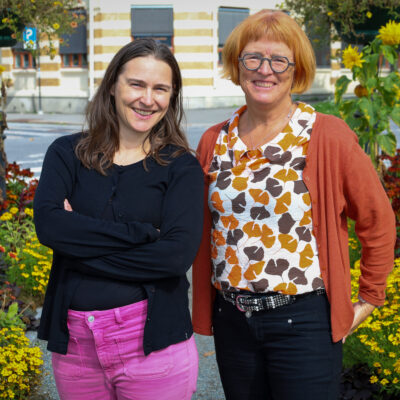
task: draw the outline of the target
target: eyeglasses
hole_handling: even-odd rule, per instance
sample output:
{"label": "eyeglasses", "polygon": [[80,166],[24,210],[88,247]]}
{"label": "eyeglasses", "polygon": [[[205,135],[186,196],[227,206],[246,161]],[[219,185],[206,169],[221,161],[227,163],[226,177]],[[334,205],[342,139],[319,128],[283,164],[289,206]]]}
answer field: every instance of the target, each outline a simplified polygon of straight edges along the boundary
{"label": "eyeglasses", "polygon": [[246,69],[252,71],[257,71],[262,65],[265,60],[269,62],[269,65],[272,71],[276,73],[282,73],[286,71],[290,66],[295,66],[295,62],[289,62],[288,58],[284,56],[272,56],[271,58],[263,57],[260,54],[254,53],[243,54],[243,57],[238,58]]}

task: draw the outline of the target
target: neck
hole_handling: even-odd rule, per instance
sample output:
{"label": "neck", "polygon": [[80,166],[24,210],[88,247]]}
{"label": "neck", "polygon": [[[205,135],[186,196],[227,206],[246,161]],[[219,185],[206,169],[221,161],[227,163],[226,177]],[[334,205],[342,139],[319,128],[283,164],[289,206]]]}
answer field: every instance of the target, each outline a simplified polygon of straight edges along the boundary
{"label": "neck", "polygon": [[147,133],[140,135],[124,134],[123,130],[120,130],[119,137],[119,147],[114,156],[114,163],[121,165],[127,165],[141,160],[145,158],[147,154],[150,149],[150,145],[148,139],[146,139]]}
{"label": "neck", "polygon": [[246,113],[247,114],[246,119],[248,130],[251,130],[261,126],[264,128],[269,128],[281,123],[292,111],[293,105],[292,101],[290,96],[277,104],[265,106],[261,106],[247,102],[248,106]]}
{"label": "neck", "polygon": [[294,107],[290,97],[288,99],[273,107],[259,107],[248,101],[248,107],[246,111],[239,120],[239,135],[248,148],[254,149],[273,139],[286,125],[290,119],[295,107]]}

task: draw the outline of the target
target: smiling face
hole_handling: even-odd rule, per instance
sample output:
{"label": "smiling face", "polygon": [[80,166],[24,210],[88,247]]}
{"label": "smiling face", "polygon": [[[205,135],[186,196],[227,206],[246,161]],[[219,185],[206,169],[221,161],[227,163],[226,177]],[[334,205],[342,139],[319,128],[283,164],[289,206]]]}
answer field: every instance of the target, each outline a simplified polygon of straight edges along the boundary
{"label": "smiling face", "polygon": [[132,59],[125,64],[114,85],[111,92],[115,99],[115,106],[119,124],[119,133],[120,137],[128,137],[131,135],[139,136],[144,138],[151,130],[165,115],[168,109],[173,89],[172,78],[172,70],[168,64],[151,56],[139,57]]}
{"label": "smiling face", "polygon": [[[274,73],[271,69],[268,61],[264,61],[261,67],[256,71],[249,71],[239,62],[239,77],[240,85],[245,94],[248,106],[270,106],[275,107],[281,104],[286,105],[290,99],[291,89],[293,81],[294,67],[290,66],[284,73]],[[259,54],[263,57],[283,56],[287,57],[290,62],[294,62],[293,53],[285,43],[272,41],[265,38],[259,40],[249,42],[244,48],[241,53],[242,58],[244,54],[251,53]]]}

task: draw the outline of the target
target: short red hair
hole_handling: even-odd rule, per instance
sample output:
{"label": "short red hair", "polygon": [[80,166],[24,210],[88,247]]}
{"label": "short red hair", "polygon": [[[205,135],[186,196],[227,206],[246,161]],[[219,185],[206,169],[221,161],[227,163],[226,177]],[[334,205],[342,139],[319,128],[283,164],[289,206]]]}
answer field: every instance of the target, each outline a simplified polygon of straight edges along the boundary
{"label": "short red hair", "polygon": [[222,52],[223,68],[223,77],[227,78],[237,85],[239,85],[239,63],[238,58],[247,43],[265,38],[273,41],[285,43],[293,53],[295,64],[294,78],[292,90],[293,93],[303,93],[310,87],[314,79],[316,68],[315,54],[309,39],[294,19],[282,11],[275,11],[263,10],[250,16],[240,23],[231,33],[227,39]]}

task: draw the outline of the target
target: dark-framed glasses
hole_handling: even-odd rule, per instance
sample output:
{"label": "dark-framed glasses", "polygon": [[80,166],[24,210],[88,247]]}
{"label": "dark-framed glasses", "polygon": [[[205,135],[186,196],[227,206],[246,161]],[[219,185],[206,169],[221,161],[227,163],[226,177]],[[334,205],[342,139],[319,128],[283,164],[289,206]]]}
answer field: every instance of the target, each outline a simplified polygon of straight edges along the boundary
{"label": "dark-framed glasses", "polygon": [[246,69],[252,71],[257,71],[262,65],[264,61],[268,61],[269,64],[272,71],[276,73],[282,73],[286,71],[290,66],[295,66],[295,62],[290,62],[286,56],[272,56],[271,58],[263,57],[259,54],[255,53],[248,53],[238,58]]}

